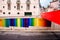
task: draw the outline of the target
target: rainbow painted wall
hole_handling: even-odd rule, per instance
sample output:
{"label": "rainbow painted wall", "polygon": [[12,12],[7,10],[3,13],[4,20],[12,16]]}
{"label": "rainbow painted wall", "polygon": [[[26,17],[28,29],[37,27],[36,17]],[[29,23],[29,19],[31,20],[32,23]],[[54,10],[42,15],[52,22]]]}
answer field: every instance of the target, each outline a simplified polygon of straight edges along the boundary
{"label": "rainbow painted wall", "polygon": [[51,22],[47,20],[40,18],[9,18],[11,19],[8,18],[6,19],[0,19],[0,27],[7,27],[11,26],[16,27],[27,27],[32,26],[35,27],[33,26],[38,27],[51,27]]}

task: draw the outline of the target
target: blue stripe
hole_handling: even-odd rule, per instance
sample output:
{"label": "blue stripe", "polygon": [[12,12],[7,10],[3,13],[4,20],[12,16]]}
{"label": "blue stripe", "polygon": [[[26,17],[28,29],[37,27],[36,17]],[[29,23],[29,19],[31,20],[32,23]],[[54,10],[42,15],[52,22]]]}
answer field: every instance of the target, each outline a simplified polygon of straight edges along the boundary
{"label": "blue stripe", "polygon": [[10,19],[10,26],[14,26],[14,19]]}
{"label": "blue stripe", "polygon": [[30,18],[28,18],[28,28],[30,25]]}
{"label": "blue stripe", "polygon": [[29,18],[29,26],[31,26],[31,18]]}
{"label": "blue stripe", "polygon": [[22,18],[22,27],[24,27],[24,18]]}
{"label": "blue stripe", "polygon": [[16,21],[18,20],[14,19],[14,26],[17,27],[17,22]]}

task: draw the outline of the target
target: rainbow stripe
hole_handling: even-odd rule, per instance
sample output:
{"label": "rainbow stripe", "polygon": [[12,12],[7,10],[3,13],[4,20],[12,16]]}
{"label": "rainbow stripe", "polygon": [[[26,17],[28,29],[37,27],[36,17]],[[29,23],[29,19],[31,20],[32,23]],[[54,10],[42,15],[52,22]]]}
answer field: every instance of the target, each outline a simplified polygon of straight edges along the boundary
{"label": "rainbow stripe", "polygon": [[0,19],[0,27],[7,27],[11,26],[18,27],[27,27],[32,26],[35,27],[33,26],[38,27],[51,27],[51,22],[47,20],[40,18],[14,18],[12,19]]}
{"label": "rainbow stripe", "polygon": [[2,19],[0,19],[0,27],[3,27],[4,25],[4,20]]}
{"label": "rainbow stripe", "polygon": [[24,27],[29,27],[29,19],[25,18],[24,19]]}
{"label": "rainbow stripe", "polygon": [[4,19],[5,21],[5,27],[9,27],[10,25],[10,19]]}
{"label": "rainbow stripe", "polygon": [[16,23],[17,23],[17,27],[20,27],[21,25],[20,18],[17,18]]}

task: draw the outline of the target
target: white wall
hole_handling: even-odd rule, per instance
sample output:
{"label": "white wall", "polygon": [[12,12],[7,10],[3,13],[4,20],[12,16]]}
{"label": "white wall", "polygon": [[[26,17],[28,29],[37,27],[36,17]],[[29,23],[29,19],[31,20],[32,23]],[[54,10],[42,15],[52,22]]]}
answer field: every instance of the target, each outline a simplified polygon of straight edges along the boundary
{"label": "white wall", "polygon": [[[39,9],[39,0],[30,0],[31,1],[31,5],[30,6],[31,7],[30,10],[26,10],[26,0],[20,0],[21,3],[20,6],[23,6],[23,8],[20,8],[20,10],[17,10],[17,8],[14,8],[14,6],[16,6],[16,2],[17,0],[11,0],[11,10],[9,10],[7,9],[7,0],[4,0],[4,1],[0,0],[0,4],[1,4],[0,8],[3,11],[2,13],[0,13],[0,16],[24,16],[24,12],[32,12],[32,15],[37,16],[40,15],[40,9]],[[8,12],[11,12],[11,14],[9,15]],[[20,12],[20,14],[18,15],[17,12]],[[36,6],[36,8],[33,8],[33,6]],[[6,14],[3,14],[4,11]],[[5,6],[5,8],[3,8],[3,6]],[[2,2],[2,3],[1,2]],[[2,8],[1,8],[2,7]]]}

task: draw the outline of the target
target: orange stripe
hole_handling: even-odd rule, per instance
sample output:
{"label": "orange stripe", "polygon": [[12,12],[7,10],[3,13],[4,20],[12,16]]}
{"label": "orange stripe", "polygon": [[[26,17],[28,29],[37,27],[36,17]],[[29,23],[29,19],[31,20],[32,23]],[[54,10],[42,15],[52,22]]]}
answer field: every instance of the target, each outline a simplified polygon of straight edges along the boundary
{"label": "orange stripe", "polygon": [[4,23],[3,19],[0,19],[0,27],[3,27],[4,26],[3,22]]}

